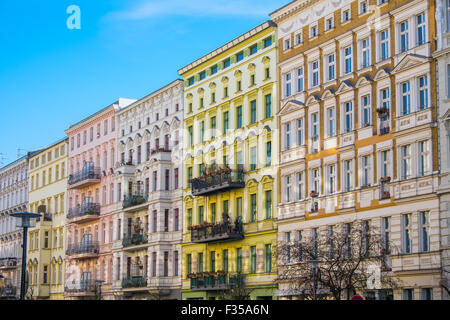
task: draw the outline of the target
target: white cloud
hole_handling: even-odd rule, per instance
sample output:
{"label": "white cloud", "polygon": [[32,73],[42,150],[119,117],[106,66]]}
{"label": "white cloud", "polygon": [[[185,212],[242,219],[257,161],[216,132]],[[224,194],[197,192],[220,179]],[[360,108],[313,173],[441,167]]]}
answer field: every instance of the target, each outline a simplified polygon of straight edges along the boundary
{"label": "white cloud", "polygon": [[269,19],[268,14],[280,6],[273,2],[275,1],[261,0],[174,0],[146,0],[124,10],[112,12],[108,14],[107,18],[114,20],[142,20],[154,17],[169,16],[249,16],[266,17]]}

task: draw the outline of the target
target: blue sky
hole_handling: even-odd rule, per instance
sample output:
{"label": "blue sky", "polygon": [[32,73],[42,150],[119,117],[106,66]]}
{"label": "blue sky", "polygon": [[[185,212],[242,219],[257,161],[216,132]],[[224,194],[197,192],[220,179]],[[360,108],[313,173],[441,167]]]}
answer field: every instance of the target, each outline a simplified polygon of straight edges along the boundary
{"label": "blue sky", "polygon": [[[65,136],[64,131],[71,123],[75,123],[122,97],[138,99],[178,78],[177,70],[270,18],[268,14],[291,0],[184,0],[27,0],[26,4],[16,0],[0,0],[0,151],[4,166],[17,158],[17,149],[33,150],[50,144]],[[81,11],[81,30],[69,30],[65,24],[69,16],[65,10],[71,5],[78,5]]]}

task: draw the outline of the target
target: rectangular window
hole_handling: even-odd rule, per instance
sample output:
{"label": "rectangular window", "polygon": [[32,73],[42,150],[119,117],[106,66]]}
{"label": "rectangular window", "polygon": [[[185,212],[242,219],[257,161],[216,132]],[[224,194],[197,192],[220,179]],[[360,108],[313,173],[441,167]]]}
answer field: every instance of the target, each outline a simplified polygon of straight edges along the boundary
{"label": "rectangular window", "polygon": [[430,235],[429,228],[430,230],[429,221],[429,213],[427,212],[420,212],[419,215],[419,237],[420,245],[419,247],[421,252],[426,252],[430,251]]}
{"label": "rectangular window", "polygon": [[216,117],[212,117],[211,120],[211,139],[214,139],[216,135]]}
{"label": "rectangular window", "polygon": [[402,217],[402,248],[403,253],[411,253],[412,251],[412,243],[410,226],[411,214],[403,214]]}
{"label": "rectangular window", "polygon": [[390,252],[390,217],[383,217],[382,220],[382,241],[383,247],[385,250],[386,254],[389,254]]}
{"label": "rectangular window", "polygon": [[301,200],[304,199],[304,188],[303,175],[300,171],[296,176],[297,180],[297,200]]}
{"label": "rectangular window", "polygon": [[328,109],[327,110],[327,129],[328,137],[331,137],[336,135],[336,129],[335,120],[336,122],[335,115],[335,108],[330,108]]}
{"label": "rectangular window", "polygon": [[44,248],[47,249],[49,248],[49,232],[47,231],[45,231],[44,236]]}
{"label": "rectangular window", "polygon": [[216,208],[216,203],[212,203],[211,206],[211,222],[214,224],[216,224],[217,219]]}
{"label": "rectangular window", "polygon": [[291,184],[290,177],[289,175],[285,177],[285,189],[286,187],[285,198],[286,202],[290,202]]}
{"label": "rectangular window", "polygon": [[266,273],[270,273],[272,270],[272,255],[271,244],[266,244],[265,247],[265,271]]}
{"label": "rectangular window", "polygon": [[164,232],[168,232],[169,230],[169,210],[167,209],[165,209],[164,218]]}
{"label": "rectangular window", "polygon": [[236,270],[238,273],[242,272],[242,248],[236,248]]}
{"label": "rectangular window", "polygon": [[401,175],[402,179],[407,179],[411,177],[411,146],[409,145],[404,145],[406,146],[401,146]]}
{"label": "rectangular window", "polygon": [[266,119],[271,117],[272,115],[271,111],[272,109],[272,98],[271,94],[267,94],[269,95],[265,95],[265,117]]}
{"label": "rectangular window", "polygon": [[187,256],[187,274],[191,274],[192,272],[192,256],[193,255],[189,254]]}
{"label": "rectangular window", "polygon": [[370,66],[370,47],[369,38],[368,38],[361,41],[362,60],[361,67],[364,68]]}
{"label": "rectangular window", "polygon": [[345,160],[344,163],[344,192],[347,192],[351,190],[352,186],[352,174],[351,161],[353,160]]}
{"label": "rectangular window", "polygon": [[48,284],[48,266],[43,266],[43,284]]}
{"label": "rectangular window", "polygon": [[418,174],[419,176],[423,176],[429,173],[429,149],[428,145],[429,145],[427,141],[419,141],[418,144],[419,153]]}
{"label": "rectangular window", "polygon": [[379,33],[380,45],[380,61],[385,60],[389,58],[389,35],[388,30],[384,30]]}
{"label": "rectangular window", "polygon": [[215,262],[216,256],[215,251],[211,251],[210,254],[210,270],[208,271],[213,272],[215,272],[216,268],[215,270]]}
{"label": "rectangular window", "polygon": [[425,17],[425,13],[423,13],[417,16],[416,15],[417,27],[417,45],[421,45],[425,43],[426,41],[426,28]]}
{"label": "rectangular window", "polygon": [[242,127],[242,106],[238,106],[236,109],[236,128],[238,129]]}
{"label": "rectangular window", "polygon": [[168,260],[169,252],[165,251],[164,253],[164,257],[163,272],[163,276],[166,277],[168,276]]}
{"label": "rectangular window", "polygon": [[228,272],[228,249],[224,249],[222,254],[223,258],[222,269],[223,271]]}
{"label": "rectangular window", "polygon": [[271,44],[272,46],[272,37],[269,37],[263,40],[263,47],[266,48],[270,46]]}
{"label": "rectangular window", "polygon": [[192,208],[189,208],[188,211],[188,222],[187,220],[188,224],[188,228],[192,226]]}
{"label": "rectangular window", "polygon": [[362,174],[362,178],[361,185],[364,186],[369,186],[370,184],[370,157],[368,156],[363,156],[361,159]]}
{"label": "rectangular window", "polygon": [[231,64],[231,60],[232,59],[228,58],[224,60],[223,63],[223,69],[224,69],[230,66]]}
{"label": "rectangular window", "polygon": [[251,209],[250,216],[250,222],[254,222],[256,221],[257,213],[257,205],[256,194],[251,194],[251,204],[250,211]]}
{"label": "rectangular window", "polygon": [[412,289],[404,289],[403,292],[403,300],[414,300],[414,290]]}
{"label": "rectangular window", "polygon": [[289,150],[290,148],[290,123],[286,123],[285,126],[285,150]]}
{"label": "rectangular window", "polygon": [[319,85],[320,80],[319,79],[319,61],[317,60],[312,63],[312,78],[311,87],[315,87]]}
{"label": "rectangular window", "polygon": [[223,131],[225,135],[228,132],[229,128],[229,113],[228,111],[223,113]]}
{"label": "rectangular window", "polygon": [[251,246],[251,265],[250,272],[251,274],[255,274],[256,272],[256,246]]}
{"label": "rectangular window", "polygon": [[272,192],[271,190],[267,190],[266,192],[265,190],[265,201],[266,217],[264,218],[269,219],[270,219],[272,215]]}
{"label": "rectangular window", "polygon": [[421,288],[421,299],[424,300],[433,300],[432,291],[433,293],[432,288]]}
{"label": "rectangular window", "polygon": [[313,38],[317,36],[318,34],[317,29],[318,29],[317,25],[314,25],[310,27],[310,38]]}
{"label": "rectangular window", "polygon": [[327,80],[330,81],[335,79],[335,53],[331,54],[326,57],[327,65]]}
{"label": "rectangular window", "polygon": [[298,119],[297,122],[297,146],[300,146],[304,144],[304,132],[303,119]]}
{"label": "rectangular window", "polygon": [[385,151],[381,151],[381,177],[385,177],[389,176],[389,151],[387,150],[383,150]]}
{"label": "rectangular window", "polygon": [[297,88],[297,93],[305,91],[304,90],[304,68],[302,67],[297,69],[297,82],[296,90]]}
{"label": "rectangular window", "polygon": [[173,274],[174,276],[178,276],[178,273],[179,257],[178,251],[174,251],[174,269]]}
{"label": "rectangular window", "polygon": [[353,129],[353,115],[352,102],[347,102],[345,103],[344,104],[344,132],[346,132],[347,133],[352,131]]}
{"label": "rectangular window", "polygon": [[198,222],[196,223],[201,224],[204,222],[204,208],[203,206],[199,206],[198,221]]}
{"label": "rectangular window", "polygon": [[250,103],[250,122],[251,124],[256,123],[257,117],[257,111],[256,100],[252,100]]}
{"label": "rectangular window", "polygon": [[371,125],[371,112],[370,95],[366,95],[361,98],[361,104],[362,112],[361,117],[362,123],[362,127],[365,127]]}
{"label": "rectangular window", "polygon": [[328,168],[327,173],[328,171],[328,183],[327,188],[328,194],[332,194],[335,192],[336,178],[336,172],[335,165],[329,165]]}
{"label": "rectangular window", "polygon": [[251,147],[250,150],[250,171],[256,170],[257,166],[257,151],[256,147]]}
{"label": "rectangular window", "polygon": [[429,107],[428,98],[428,78],[427,76],[423,76],[418,78],[418,83],[419,89],[418,87],[419,93],[419,110],[423,110],[428,108]]}
{"label": "rectangular window", "polygon": [[344,75],[352,72],[352,47],[350,46],[344,49]]}
{"label": "rectangular window", "polygon": [[316,193],[314,194],[319,194],[321,190],[320,189],[320,176],[319,169],[313,169],[312,172],[312,192]]}
{"label": "rectangular window", "polygon": [[292,92],[291,91],[292,84],[291,83],[291,73],[288,73],[284,75],[284,96],[285,98],[291,96]]}
{"label": "rectangular window", "polygon": [[400,52],[404,52],[408,50],[409,48],[409,36],[408,25],[408,21],[403,21],[405,22],[400,23]]}
{"label": "rectangular window", "polygon": [[244,52],[242,51],[236,54],[236,61],[238,62],[242,60],[243,60],[244,56]]}
{"label": "rectangular window", "polygon": [[188,128],[189,138],[189,147],[193,146],[193,126],[189,126]]}

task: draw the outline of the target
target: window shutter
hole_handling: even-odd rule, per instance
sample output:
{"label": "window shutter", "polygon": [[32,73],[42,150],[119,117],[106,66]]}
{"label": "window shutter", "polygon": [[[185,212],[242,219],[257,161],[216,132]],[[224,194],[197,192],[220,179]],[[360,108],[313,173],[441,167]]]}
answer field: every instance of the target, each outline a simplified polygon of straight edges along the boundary
{"label": "window shutter", "polygon": [[257,43],[257,49],[260,50],[261,49],[263,44],[262,42],[263,41]]}
{"label": "window shutter", "polygon": [[188,87],[188,82],[189,84],[188,80],[185,80],[184,82],[184,86],[187,87]]}
{"label": "window shutter", "polygon": [[199,80],[199,74],[196,74],[194,80],[196,82],[200,81]]}
{"label": "window shutter", "polygon": [[223,62],[219,62],[217,66],[218,70],[222,70],[223,68]]}
{"label": "window shutter", "polygon": [[211,72],[211,69],[208,68],[206,71],[206,76],[210,76]]}
{"label": "window shutter", "polygon": [[244,50],[244,57],[247,57],[249,54],[249,49],[248,48]]}
{"label": "window shutter", "polygon": [[235,63],[236,61],[236,57],[237,56],[233,55],[230,60],[231,63]]}
{"label": "window shutter", "polygon": [[275,43],[276,41],[275,34],[274,34],[270,37],[272,37],[272,43]]}

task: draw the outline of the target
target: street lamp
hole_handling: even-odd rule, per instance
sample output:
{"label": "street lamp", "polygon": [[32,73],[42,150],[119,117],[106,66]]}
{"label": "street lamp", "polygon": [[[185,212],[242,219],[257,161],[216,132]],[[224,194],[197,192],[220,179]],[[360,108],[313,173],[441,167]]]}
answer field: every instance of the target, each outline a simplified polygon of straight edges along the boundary
{"label": "street lamp", "polygon": [[25,294],[25,288],[26,266],[27,239],[28,227],[34,227],[36,223],[37,218],[41,217],[41,214],[26,212],[16,212],[9,215],[16,218],[16,226],[23,228],[23,241],[22,248],[23,248],[22,257],[21,283],[20,300],[24,300]]}

